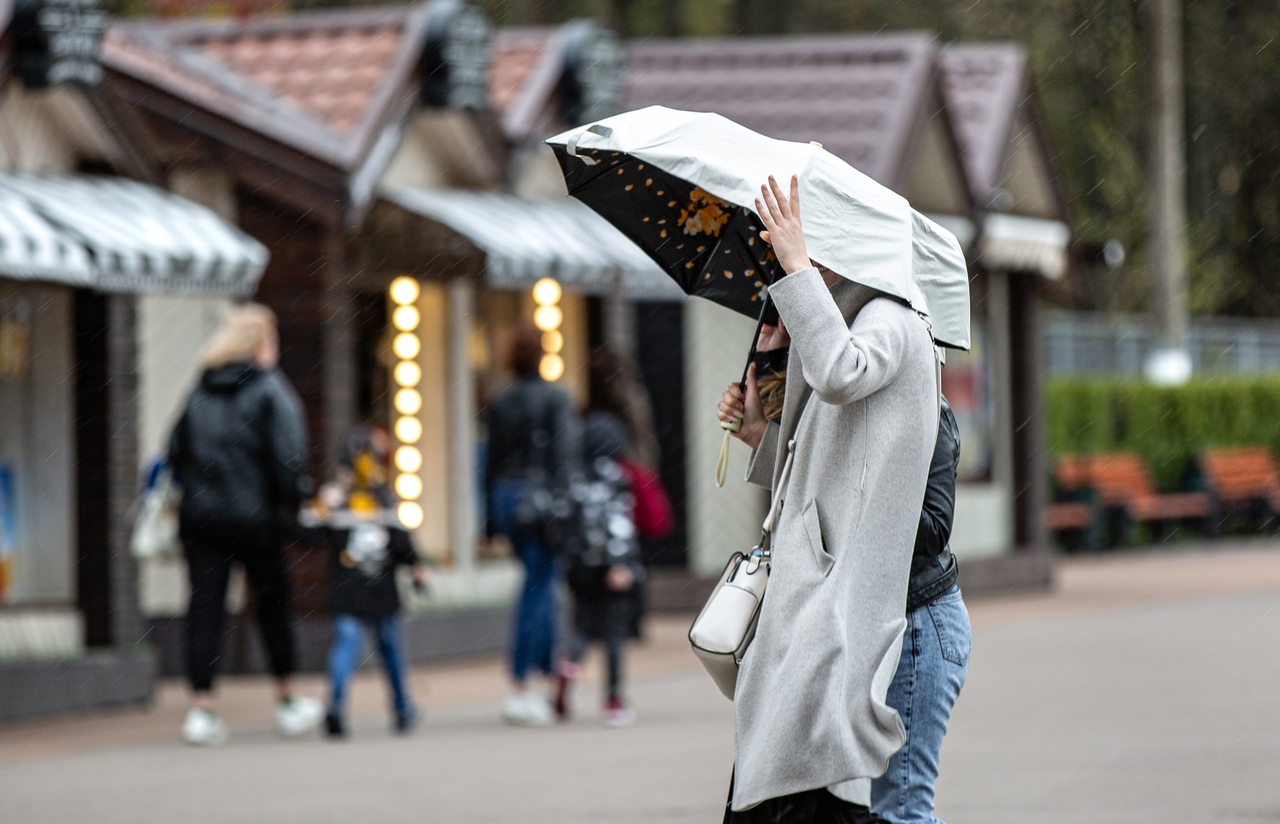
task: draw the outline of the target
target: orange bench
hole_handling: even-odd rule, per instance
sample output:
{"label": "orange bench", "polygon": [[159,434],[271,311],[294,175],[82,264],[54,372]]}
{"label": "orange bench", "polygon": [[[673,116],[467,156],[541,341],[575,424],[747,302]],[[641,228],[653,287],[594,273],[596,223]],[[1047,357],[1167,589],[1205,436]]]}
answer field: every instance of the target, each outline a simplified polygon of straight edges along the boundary
{"label": "orange bench", "polygon": [[1113,542],[1121,539],[1129,522],[1166,524],[1192,519],[1207,520],[1213,511],[1213,502],[1207,494],[1197,492],[1163,493],[1157,491],[1147,466],[1135,452],[1116,452],[1090,455],[1067,456],[1060,460],[1055,471],[1055,479],[1060,490],[1067,493],[1091,490],[1095,493],[1098,505],[1107,511],[1119,516],[1111,526]]}
{"label": "orange bench", "polygon": [[1271,451],[1266,446],[1247,446],[1243,447],[1206,449],[1199,457],[1198,465],[1206,487],[1223,513],[1262,510],[1269,521],[1280,514],[1280,474]]}

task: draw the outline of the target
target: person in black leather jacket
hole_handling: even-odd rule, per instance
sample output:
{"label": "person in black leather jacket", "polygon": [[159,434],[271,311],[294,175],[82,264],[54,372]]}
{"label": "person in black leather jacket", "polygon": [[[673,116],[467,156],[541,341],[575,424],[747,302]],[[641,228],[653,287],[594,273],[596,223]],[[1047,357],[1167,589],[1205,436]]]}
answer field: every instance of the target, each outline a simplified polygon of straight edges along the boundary
{"label": "person in black leather jacket", "polygon": [[170,438],[169,460],[183,491],[179,512],[180,534],[188,566],[191,591],[187,622],[187,666],[194,701],[182,732],[190,744],[219,744],[227,737],[227,729],[212,710],[212,690],[222,646],[226,591],[233,562],[241,563],[256,593],[257,614],[280,701],[276,720],[282,734],[297,735],[316,727],[322,715],[319,703],[310,698],[294,698],[291,681],[295,660],[290,614],[290,591],[279,528],[295,516],[299,502],[308,494],[307,435],[300,402],[285,377],[276,368],[278,344],[274,314],[264,307],[253,305],[236,308],[209,342],[200,361],[205,370]]}
{"label": "person in black leather jacket", "polygon": [[922,507],[913,556],[906,609],[908,623],[898,668],[886,698],[889,705],[898,711],[907,731],[907,743],[891,759],[886,773],[871,783],[871,813],[886,824],[904,824],[925,821],[941,824],[934,814],[934,786],[938,773],[941,747],[951,712],[966,678],[971,639],[969,617],[957,583],[958,566],[949,546],[955,511],[957,470],[960,453],[959,428],[949,403],[943,396],[937,439]]}
{"label": "person in black leather jacket", "polygon": [[951,590],[958,578],[958,565],[948,546],[954,519],[956,474],[960,455],[959,429],[952,409],[943,396],[938,436],[927,483],[913,555],[907,602],[908,611],[924,605]]}

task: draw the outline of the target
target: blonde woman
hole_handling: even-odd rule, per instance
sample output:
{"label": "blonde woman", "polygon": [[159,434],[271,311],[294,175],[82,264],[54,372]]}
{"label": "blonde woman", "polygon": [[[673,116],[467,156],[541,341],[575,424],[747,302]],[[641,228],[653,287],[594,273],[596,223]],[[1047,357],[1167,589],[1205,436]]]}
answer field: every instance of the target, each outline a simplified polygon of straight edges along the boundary
{"label": "blonde woman", "polygon": [[318,701],[293,695],[291,677],[296,667],[290,616],[290,593],[280,537],[280,524],[292,518],[310,483],[306,471],[307,436],[300,403],[285,377],[276,369],[279,353],[275,315],[266,307],[252,304],[235,308],[204,348],[201,359],[203,374],[170,438],[169,459],[184,492],[180,508],[180,532],[188,566],[191,592],[187,623],[187,663],[193,702],[183,727],[183,739],[194,745],[218,745],[227,739],[227,728],[213,710],[212,688],[222,650],[225,597],[232,563],[241,563],[256,593],[257,615],[278,693],[277,726],[285,736],[297,736],[317,727],[323,713]]}

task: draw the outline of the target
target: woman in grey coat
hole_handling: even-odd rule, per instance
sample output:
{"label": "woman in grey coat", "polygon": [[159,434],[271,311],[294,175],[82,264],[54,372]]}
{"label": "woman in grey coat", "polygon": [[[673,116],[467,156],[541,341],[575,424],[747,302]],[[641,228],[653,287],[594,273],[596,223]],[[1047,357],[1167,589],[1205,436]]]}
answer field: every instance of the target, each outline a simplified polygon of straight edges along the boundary
{"label": "woman in grey coat", "polygon": [[720,405],[720,419],[746,418],[737,436],[754,448],[746,480],[771,488],[778,484],[790,456],[790,475],[782,494],[785,503],[772,536],[773,564],[755,638],[741,665],[735,696],[735,781],[726,821],[743,822],[868,821],[869,779],[880,775],[905,739],[902,721],[885,699],[897,667],[906,623],[903,613],[916,531],[939,422],[939,371],[927,321],[901,301],[817,267],[809,260],[802,232],[797,179],[792,179],[789,199],[772,178],[756,204],[785,277],[769,288],[781,322],[762,343],[790,334],[784,405],[780,424],[765,423],[752,370],[745,395],[731,385]]}

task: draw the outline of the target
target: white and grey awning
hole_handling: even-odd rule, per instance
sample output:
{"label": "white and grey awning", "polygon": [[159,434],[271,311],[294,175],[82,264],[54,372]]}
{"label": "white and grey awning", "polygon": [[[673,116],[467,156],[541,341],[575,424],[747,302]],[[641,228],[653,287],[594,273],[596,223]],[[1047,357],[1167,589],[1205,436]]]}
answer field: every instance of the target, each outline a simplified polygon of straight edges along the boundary
{"label": "white and grey awning", "polygon": [[381,196],[410,212],[445,225],[464,236],[486,255],[486,280],[492,288],[524,289],[543,277],[554,277],[570,290],[588,294],[609,294],[620,288],[622,295],[641,300],[675,300],[683,297],[683,292],[645,253],[608,222],[579,201],[568,197],[525,199],[510,194],[396,187],[384,189]]}
{"label": "white and grey awning", "polygon": [[1051,279],[1057,279],[1066,273],[1068,265],[1068,245],[1071,233],[1067,225],[1059,221],[1031,218],[997,213],[987,215],[983,221],[980,245],[981,260],[987,268],[1008,271],[1034,272]]}
{"label": "white and grey awning", "polygon": [[94,274],[86,249],[46,221],[26,198],[0,187],[0,276],[19,279],[55,280],[79,286],[91,286]]}
{"label": "white and grey awning", "polygon": [[267,249],[207,208],[162,190],[130,180],[84,176],[50,177],[0,174],[0,272],[0,276],[58,281],[108,292],[168,292],[247,295],[254,291],[268,259]]}

